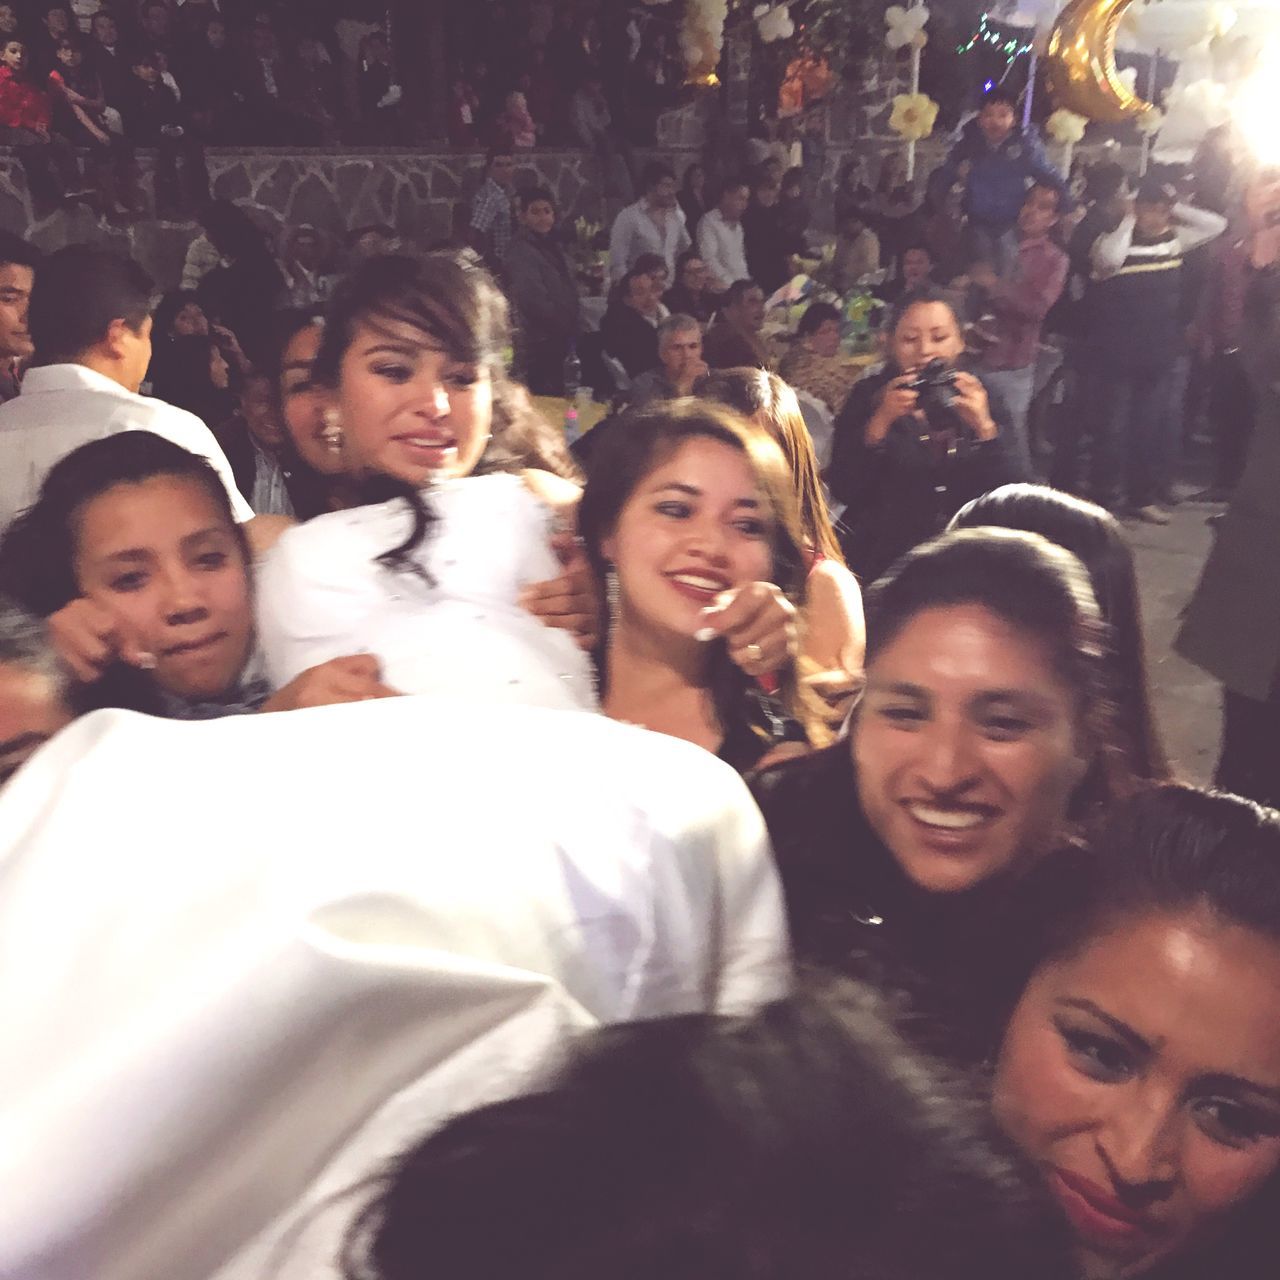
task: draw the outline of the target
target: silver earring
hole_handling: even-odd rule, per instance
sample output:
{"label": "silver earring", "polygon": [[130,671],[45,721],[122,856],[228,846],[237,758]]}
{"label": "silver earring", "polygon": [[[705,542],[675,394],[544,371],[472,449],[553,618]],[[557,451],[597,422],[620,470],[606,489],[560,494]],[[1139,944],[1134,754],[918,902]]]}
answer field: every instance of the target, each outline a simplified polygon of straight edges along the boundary
{"label": "silver earring", "polygon": [[612,633],[617,626],[620,612],[620,587],[616,570],[611,564],[606,573],[605,590],[609,632]]}
{"label": "silver earring", "polygon": [[329,452],[336,454],[341,453],[344,447],[345,439],[340,410],[336,407],[329,407],[323,413],[324,428],[321,434],[321,438]]}

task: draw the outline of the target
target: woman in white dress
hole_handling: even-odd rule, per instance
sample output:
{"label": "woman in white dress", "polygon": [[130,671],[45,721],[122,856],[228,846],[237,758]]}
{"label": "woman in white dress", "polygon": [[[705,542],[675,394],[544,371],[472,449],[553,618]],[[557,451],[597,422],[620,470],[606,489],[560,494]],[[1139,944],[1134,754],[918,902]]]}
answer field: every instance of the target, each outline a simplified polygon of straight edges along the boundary
{"label": "woman in white dress", "polygon": [[[388,685],[405,693],[433,693],[579,709],[596,708],[593,673],[586,651],[594,639],[595,619],[569,591],[540,603],[540,613],[559,623],[548,628],[527,613],[529,589],[558,573],[554,536],[571,545],[579,487],[562,438],[532,408],[524,391],[509,381],[504,367],[509,331],[505,301],[488,275],[444,255],[385,257],[366,262],[334,292],[314,376],[329,391],[328,440],[349,472],[364,477],[369,506],[323,515],[283,534],[263,566],[259,578],[259,632],[270,678],[277,686],[315,663],[358,650],[376,655]],[[771,669],[785,661],[793,639],[794,609],[772,582],[743,584],[707,622],[728,638],[749,631],[757,644],[740,646],[741,666]]]}

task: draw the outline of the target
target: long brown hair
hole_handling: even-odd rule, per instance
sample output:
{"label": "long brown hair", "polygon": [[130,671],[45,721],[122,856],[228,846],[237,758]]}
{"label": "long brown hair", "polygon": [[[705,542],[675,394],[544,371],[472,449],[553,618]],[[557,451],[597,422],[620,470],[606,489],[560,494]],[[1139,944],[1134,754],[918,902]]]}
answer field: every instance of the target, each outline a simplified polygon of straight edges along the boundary
{"label": "long brown hair", "polygon": [[781,449],[790,470],[797,504],[800,527],[807,550],[843,565],[845,561],[834,531],[823,492],[816,455],[794,391],[781,377],[764,369],[746,367],[715,371],[698,386],[698,395],[728,406],[765,430]]}

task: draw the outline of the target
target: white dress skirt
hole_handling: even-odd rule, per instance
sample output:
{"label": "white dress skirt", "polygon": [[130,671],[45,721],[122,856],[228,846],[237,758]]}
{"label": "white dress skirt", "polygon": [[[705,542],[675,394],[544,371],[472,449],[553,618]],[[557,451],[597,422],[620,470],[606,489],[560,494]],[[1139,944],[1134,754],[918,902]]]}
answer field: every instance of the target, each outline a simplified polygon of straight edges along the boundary
{"label": "white dress skirt", "polygon": [[517,603],[521,588],[556,577],[562,570],[549,544],[553,513],[516,475],[498,474],[442,482],[423,493],[436,518],[413,557],[414,569],[393,570],[378,562],[378,556],[402,543],[413,525],[408,505],[401,501],[324,515],[286,532],[265,559],[258,572],[258,630],[270,680],[277,690],[307,669],[337,657],[369,652],[381,660],[384,683],[403,693],[448,696],[479,704],[506,703],[576,710],[596,708],[591,662],[568,632],[546,626]]}
{"label": "white dress skirt", "polygon": [[790,976],[782,901],[761,818],[740,777],[709,753],[684,742],[618,724],[596,713],[491,705],[483,716],[451,699],[410,697],[193,724],[101,711],[64,729],[0,793],[0,1277],[37,1280],[334,1280],[337,1242],[362,1197],[339,1196],[449,1115],[529,1086],[576,1030],[607,1022],[703,1010],[747,1009],[786,991]]}

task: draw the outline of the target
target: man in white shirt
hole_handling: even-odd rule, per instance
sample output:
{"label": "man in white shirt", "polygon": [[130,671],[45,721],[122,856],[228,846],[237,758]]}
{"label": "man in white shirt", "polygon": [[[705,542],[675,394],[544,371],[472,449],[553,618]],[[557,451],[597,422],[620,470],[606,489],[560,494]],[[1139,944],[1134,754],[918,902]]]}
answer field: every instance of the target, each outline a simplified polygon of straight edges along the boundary
{"label": "man in white shirt", "polygon": [[741,218],[750,200],[750,187],[744,180],[730,179],[723,189],[717,207],[707,212],[698,225],[698,247],[711,277],[711,288],[718,293],[724,293],[733,283],[750,275],[746,259],[744,234]]}
{"label": "man in white shirt", "polygon": [[615,284],[622,279],[643,253],[656,253],[667,263],[669,280],[675,278],[676,258],[692,245],[684,215],[677,202],[677,182],[673,171],[659,161],[646,166],[642,181],[644,195],[637,201],[621,210],[614,222],[610,239],[610,277]]}
{"label": "man in white shirt", "polygon": [[150,363],[153,283],[137,263],[110,250],[79,244],[59,251],[43,261],[30,298],[29,325],[36,363],[24,377],[20,395],[0,407],[0,529],[34,501],[50,467],[84,443],[128,430],[149,430],[207,459],[223,479],[238,519],[248,521],[254,514],[236,487],[231,467],[209,428],[194,414],[137,393]]}

